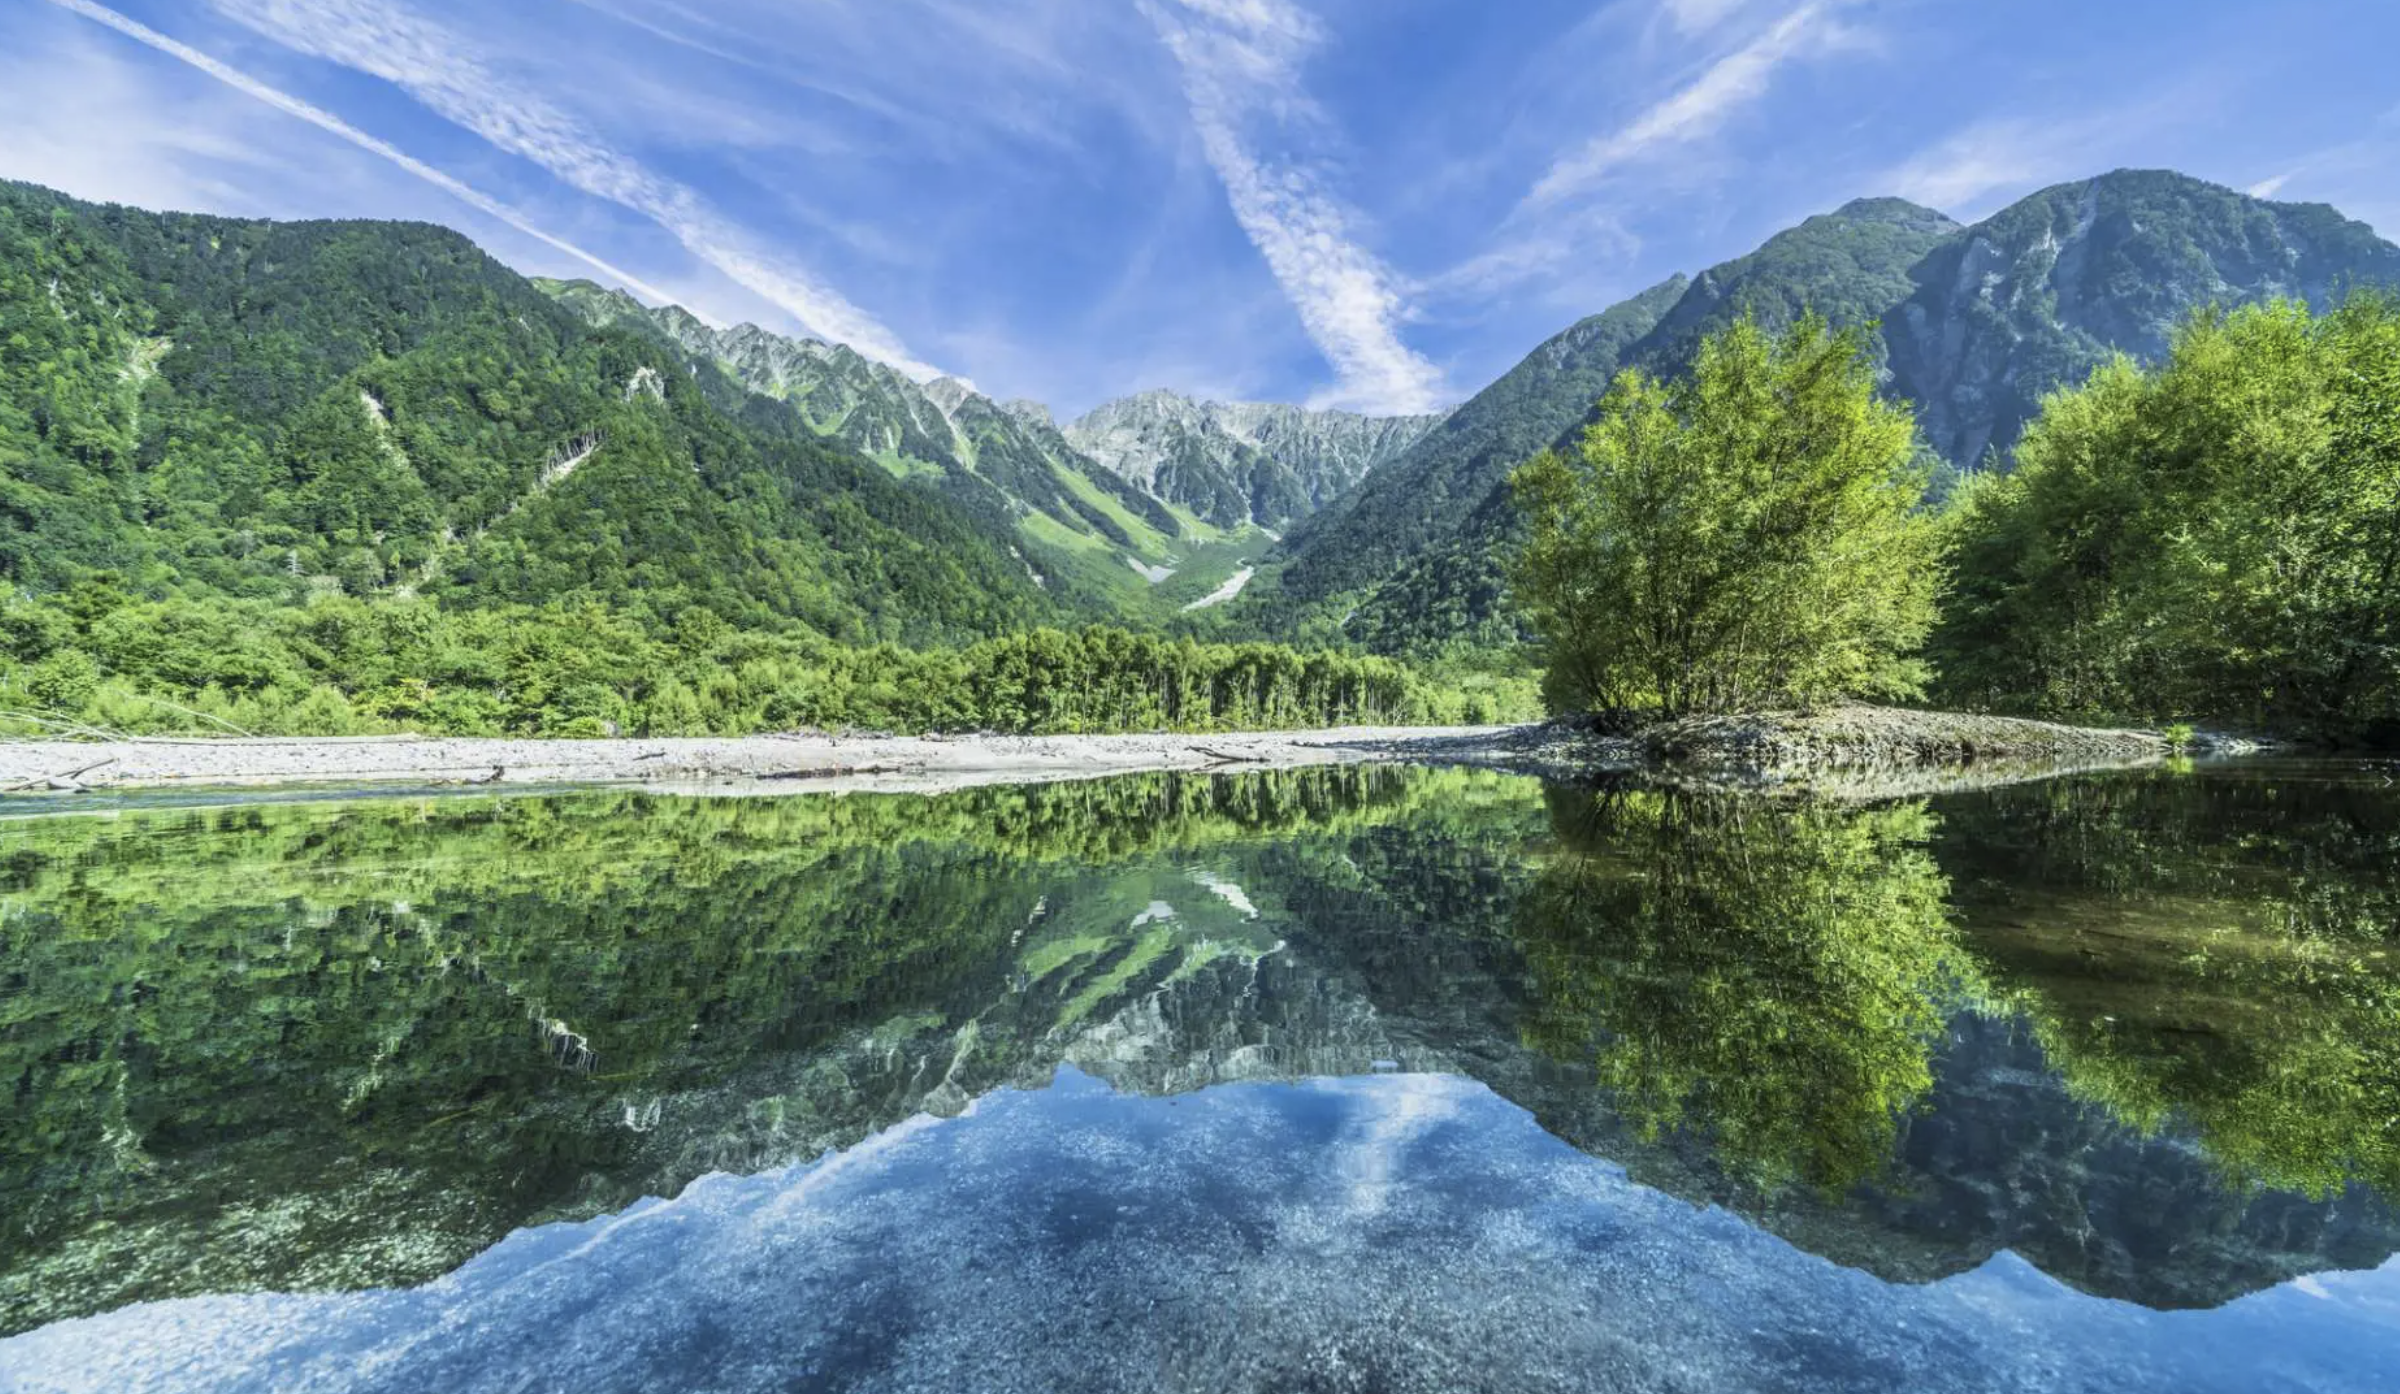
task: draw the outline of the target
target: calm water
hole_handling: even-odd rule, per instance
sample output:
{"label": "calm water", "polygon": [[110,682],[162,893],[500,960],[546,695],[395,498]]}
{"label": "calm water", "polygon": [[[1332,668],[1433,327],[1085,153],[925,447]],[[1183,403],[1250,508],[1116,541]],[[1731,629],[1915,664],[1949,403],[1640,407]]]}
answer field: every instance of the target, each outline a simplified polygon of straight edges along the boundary
{"label": "calm water", "polygon": [[0,1390],[1284,1390],[1800,1389],[2385,1390],[2400,1363],[2400,803],[2387,767],[2265,763],[2082,778],[1874,807],[1800,808],[1399,768],[1143,778],[941,796],[710,800],[614,794],[157,807],[0,822]]}

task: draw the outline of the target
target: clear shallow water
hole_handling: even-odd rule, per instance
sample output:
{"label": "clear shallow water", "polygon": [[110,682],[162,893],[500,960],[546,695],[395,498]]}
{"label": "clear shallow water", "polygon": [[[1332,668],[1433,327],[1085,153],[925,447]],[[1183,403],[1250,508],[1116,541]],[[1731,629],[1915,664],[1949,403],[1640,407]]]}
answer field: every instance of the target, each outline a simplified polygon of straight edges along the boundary
{"label": "clear shallow water", "polygon": [[2400,1354],[2400,1219],[2395,1219],[2400,801],[2377,768],[2267,765],[2078,780],[1865,809],[1795,810],[1398,769],[1139,779],[939,797],[700,801],[603,795],[143,811],[0,825],[0,1070],[17,1102],[0,1137],[0,1386],[36,1389],[1260,1388],[2386,1388]]}

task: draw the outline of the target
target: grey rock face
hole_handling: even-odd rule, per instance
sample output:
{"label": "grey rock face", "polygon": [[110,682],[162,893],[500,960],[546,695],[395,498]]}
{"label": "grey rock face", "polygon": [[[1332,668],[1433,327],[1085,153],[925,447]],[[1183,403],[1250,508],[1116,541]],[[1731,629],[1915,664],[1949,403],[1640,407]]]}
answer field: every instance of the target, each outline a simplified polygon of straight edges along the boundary
{"label": "grey rock face", "polygon": [[748,323],[717,331],[679,306],[647,307],[626,294],[583,282],[549,282],[548,292],[596,324],[624,324],[664,338],[690,357],[717,364],[752,391],[791,402],[811,426],[887,463],[928,474],[938,486],[986,514],[1004,519],[1039,511],[1073,532],[1102,536],[1117,546],[1133,545],[1125,527],[1076,496],[1063,476],[1080,475],[1153,527],[1172,537],[1181,525],[1162,504],[1071,446],[1037,402],[996,403],[960,379],[945,377],[923,384],[846,346],[780,335]]}
{"label": "grey rock face", "polygon": [[1211,522],[1230,527],[1249,522],[1275,528],[1315,512],[1380,465],[1394,459],[1439,423],[1441,416],[1375,417],[1277,404],[1204,402],[1160,389],[1104,404],[1066,427],[1067,438],[1106,468],[1170,501],[1183,504]]}
{"label": "grey rock face", "polygon": [[2047,391],[2076,384],[2117,353],[2152,361],[2166,354],[2174,329],[2195,311],[2287,297],[2324,308],[2351,288],[2400,282],[2400,249],[2327,206],[2266,202],[2186,176],[2159,171],[2122,171],[2035,194],[1944,243],[1913,269],[1914,292],[1882,319],[1897,393],[1915,402],[1928,441],[1952,463],[1970,467],[2009,450]]}

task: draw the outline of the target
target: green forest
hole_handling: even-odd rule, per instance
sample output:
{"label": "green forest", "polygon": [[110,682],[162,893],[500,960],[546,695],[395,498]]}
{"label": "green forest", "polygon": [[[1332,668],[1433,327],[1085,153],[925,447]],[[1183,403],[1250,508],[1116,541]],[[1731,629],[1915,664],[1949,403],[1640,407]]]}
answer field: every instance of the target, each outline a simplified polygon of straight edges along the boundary
{"label": "green forest", "polygon": [[1126,632],[1093,600],[1049,593],[999,510],[909,483],[650,334],[591,325],[448,230],[394,223],[267,223],[88,205],[28,185],[0,183],[0,733],[719,734],[806,726],[1034,732],[1490,719],[1529,711],[1531,682],[1494,676],[1439,684],[1386,659],[1250,643],[1213,643],[1203,616],[1172,634]]}
{"label": "green forest", "polygon": [[[723,734],[804,726],[1045,732],[1525,719],[1541,710],[1721,711],[1862,697],[2091,721],[2215,724],[2337,740],[2389,738],[2400,721],[2400,302],[2384,291],[2186,313],[2146,362],[2120,354],[2030,407],[2022,438],[1961,470],[1925,442],[1958,426],[1950,405],[1895,397],[1888,365],[1908,347],[1867,321],[1954,226],[1905,204],[1861,204],[1807,223],[1725,270],[1740,299],[1696,305],[1680,279],[1580,326],[1433,432],[1415,454],[1466,472],[1356,490],[1263,563],[1257,598],[1203,612],[1126,611],[1080,562],[1054,565],[1004,490],[900,475],[655,331],[579,313],[445,229],[410,223],[260,222],[90,205],[26,184],[0,184],[0,733]],[[1369,535],[1400,560],[1400,590],[1344,591],[1343,539]],[[1536,406],[1566,392],[1594,405],[1562,447],[1543,451]],[[1496,463],[1516,468],[1514,496],[1474,494]],[[1466,530],[1437,544],[1427,508]]]}
{"label": "green forest", "polygon": [[2043,400],[2009,467],[1970,472],[1937,491],[1912,421],[1880,398],[1865,339],[1805,314],[1778,337],[1746,317],[1703,339],[1690,373],[1666,383],[1633,368],[1618,377],[1573,453],[1543,452],[1514,476],[1529,527],[1515,563],[1514,592],[1544,640],[1551,708],[1726,712],[1861,696],[1920,700],[1977,710],[2130,723],[2210,722],[2331,740],[2388,738],[2400,721],[2400,297],[2362,291],[2322,314],[2288,301],[2193,314],[2153,368],[2122,357]]}
{"label": "green forest", "polygon": [[2323,316],[2288,302],[2199,315],[2183,328],[2163,365],[2147,370],[2120,359],[2081,386],[2049,397],[2018,448],[2015,470],[1970,478],[1951,508],[1953,590],[1930,649],[1947,700],[2077,716],[2223,719],[2294,732],[2388,732],[2400,714],[2400,299],[2360,294]]}
{"label": "green forest", "polygon": [[1488,720],[1498,714],[1492,696],[1436,686],[1390,659],[1253,644],[1202,643],[1097,627],[1066,631],[1044,627],[955,647],[851,646],[808,635],[741,630],[696,609],[659,634],[600,604],[448,610],[426,603],[372,603],[332,596],[300,608],[239,601],[121,603],[84,587],[58,605],[19,602],[0,612],[0,632],[16,664],[0,733],[202,732],[346,735],[393,732],[570,737],[712,735],[805,728],[1070,734],[1125,729],[1193,731]]}

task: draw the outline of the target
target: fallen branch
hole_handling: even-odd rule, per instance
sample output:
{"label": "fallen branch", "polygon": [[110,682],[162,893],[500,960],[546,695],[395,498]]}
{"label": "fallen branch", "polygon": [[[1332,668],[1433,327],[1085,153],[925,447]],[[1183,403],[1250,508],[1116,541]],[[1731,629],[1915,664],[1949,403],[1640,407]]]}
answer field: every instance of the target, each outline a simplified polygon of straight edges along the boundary
{"label": "fallen branch", "polygon": [[1254,755],[1235,755],[1195,745],[1191,749],[1210,758],[1214,764],[1262,764],[1269,763],[1266,757]]}
{"label": "fallen branch", "polygon": [[135,694],[139,699],[215,724],[239,736],[255,739],[257,734],[218,717],[147,694]]}
{"label": "fallen branch", "polygon": [[869,765],[850,767],[837,766],[766,773],[755,776],[762,781],[783,781],[828,778],[850,775],[882,774],[903,772],[901,766]]}
{"label": "fallen branch", "polygon": [[79,778],[91,771],[118,763],[114,757],[57,774],[37,775],[0,788],[0,793],[20,792],[37,786],[56,787],[63,783],[70,785],[77,791],[83,788]]}
{"label": "fallen branch", "polygon": [[51,712],[8,711],[0,713],[0,720],[18,721],[103,742],[115,742],[127,739],[122,733],[100,728]]}

